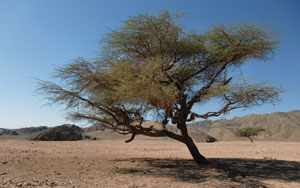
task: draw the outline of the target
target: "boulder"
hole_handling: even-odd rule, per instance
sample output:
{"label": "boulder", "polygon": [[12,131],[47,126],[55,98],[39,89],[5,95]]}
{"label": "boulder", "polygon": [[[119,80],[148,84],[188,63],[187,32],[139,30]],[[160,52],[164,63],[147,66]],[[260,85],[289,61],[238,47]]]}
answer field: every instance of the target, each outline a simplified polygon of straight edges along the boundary
{"label": "boulder", "polygon": [[61,126],[66,126],[71,128],[76,131],[80,132],[84,132],[83,131],[80,127],[73,124],[64,124]]}
{"label": "boulder", "polygon": [[218,141],[218,140],[210,135],[207,134],[197,129],[191,130],[190,128],[189,130],[189,134],[193,139],[194,141],[199,142],[203,142],[210,143]]}
{"label": "boulder", "polygon": [[219,141],[217,139],[213,137],[208,135],[205,139],[206,144],[207,143],[211,143]]}
{"label": "boulder", "polygon": [[72,125],[71,127],[66,125],[60,125],[62,126],[58,126],[47,129],[33,136],[31,140],[40,141],[69,141],[82,140],[82,136],[81,132],[76,129],[72,128]]}

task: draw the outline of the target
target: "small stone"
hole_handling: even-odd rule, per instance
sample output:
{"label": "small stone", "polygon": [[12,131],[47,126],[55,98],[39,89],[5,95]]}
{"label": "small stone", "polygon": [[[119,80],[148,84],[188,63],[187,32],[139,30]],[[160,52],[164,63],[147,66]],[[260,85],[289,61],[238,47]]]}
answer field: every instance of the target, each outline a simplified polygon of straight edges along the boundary
{"label": "small stone", "polygon": [[55,182],[51,182],[51,184],[49,184],[53,186],[57,184]]}
{"label": "small stone", "polygon": [[54,171],[53,174],[56,175],[60,175],[62,174],[56,171]]}
{"label": "small stone", "polygon": [[23,186],[27,187],[31,185],[31,183],[26,181],[23,183]]}

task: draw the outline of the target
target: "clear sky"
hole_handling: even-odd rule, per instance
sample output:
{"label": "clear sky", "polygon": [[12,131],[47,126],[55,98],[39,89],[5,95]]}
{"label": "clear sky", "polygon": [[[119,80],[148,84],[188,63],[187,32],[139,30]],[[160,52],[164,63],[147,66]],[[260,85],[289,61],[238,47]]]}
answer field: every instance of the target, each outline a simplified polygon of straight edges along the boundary
{"label": "clear sky", "polygon": [[62,107],[41,106],[47,102],[34,94],[35,86],[31,78],[35,77],[49,81],[55,67],[72,62],[77,57],[94,58],[99,50],[98,42],[110,29],[120,25],[120,21],[125,20],[127,16],[132,16],[145,12],[156,13],[160,10],[169,9],[173,11],[178,10],[179,13],[189,13],[182,20],[187,30],[192,29],[205,32],[209,27],[219,23],[233,23],[239,21],[248,21],[269,24],[273,24],[274,30],[282,32],[282,41],[271,62],[251,62],[243,68],[245,75],[259,81],[266,80],[273,85],[282,86],[286,92],[281,95],[282,101],[276,106],[267,104],[260,107],[248,110],[239,110],[231,113],[226,119],[251,113],[270,113],[276,111],[288,111],[300,109],[300,62],[299,58],[300,52],[300,0],[294,0],[185,0],[0,0],[0,128],[15,128],[31,126],[52,126],[71,122],[64,119],[65,114]]}

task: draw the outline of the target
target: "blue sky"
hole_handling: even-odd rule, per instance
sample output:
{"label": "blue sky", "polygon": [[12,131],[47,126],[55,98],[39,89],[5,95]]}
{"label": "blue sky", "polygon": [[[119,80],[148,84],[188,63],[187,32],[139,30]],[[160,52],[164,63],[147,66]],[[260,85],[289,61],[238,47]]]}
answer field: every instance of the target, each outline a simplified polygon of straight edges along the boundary
{"label": "blue sky", "polygon": [[[243,0],[188,0],[182,1],[176,0],[65,0],[0,0],[0,128],[16,128],[28,126],[38,126],[42,125],[51,126],[71,122],[64,119],[65,114],[62,107],[57,107],[42,106],[46,102],[41,97],[35,96],[34,90],[35,86],[31,78],[37,77],[48,81],[55,67],[72,62],[77,57],[92,58],[96,56],[99,49],[98,41],[112,28],[117,27],[126,17],[146,12],[156,13],[160,10],[169,9],[173,11],[177,10],[181,13],[189,13],[182,20],[188,30],[193,29],[203,32],[217,23],[233,23],[239,21],[248,21],[266,24],[273,24],[274,30],[281,32],[281,43],[274,56],[272,61],[266,62],[251,62],[243,68],[245,75],[259,81],[267,80],[271,84],[283,87],[286,92],[281,95],[282,101],[275,106],[267,104],[260,107],[248,110],[239,110],[231,113],[227,118],[254,113],[270,113],[276,111],[288,111],[300,109],[300,89],[299,85],[300,79],[300,62],[299,58],[300,52],[300,20],[300,0],[253,0],[249,1]],[[215,106],[204,107],[210,109]]]}

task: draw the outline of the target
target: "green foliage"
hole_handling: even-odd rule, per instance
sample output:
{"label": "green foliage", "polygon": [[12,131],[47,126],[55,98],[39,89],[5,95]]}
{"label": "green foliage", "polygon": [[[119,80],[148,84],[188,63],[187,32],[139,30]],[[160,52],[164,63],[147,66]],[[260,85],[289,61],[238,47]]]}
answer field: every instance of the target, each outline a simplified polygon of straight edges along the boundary
{"label": "green foliage", "polygon": [[265,129],[260,127],[245,127],[247,128],[243,128],[236,130],[236,135],[240,137],[246,137],[250,139],[252,143],[253,141],[253,137],[258,135],[261,132],[265,131]]}
{"label": "green foliage", "polygon": [[[253,84],[242,78],[235,78],[240,67],[251,60],[268,60],[279,42],[277,34],[272,32],[267,27],[251,23],[237,23],[232,25],[218,24],[204,33],[185,31],[183,25],[179,22],[181,15],[173,15],[168,11],[164,11],[157,15],[142,14],[126,19],[121,26],[112,30],[101,41],[101,50],[98,58],[92,62],[80,57],[72,63],[61,67],[56,70],[54,77],[60,79],[60,84],[46,81],[39,81],[38,92],[46,96],[50,103],[64,104],[70,110],[70,118],[77,120],[86,120],[92,123],[99,123],[122,134],[141,134],[151,136],[168,136],[178,140],[183,137],[187,137],[186,122],[199,118],[206,119],[210,117],[228,113],[232,110],[240,108],[248,108],[264,104],[269,102],[273,103],[277,101],[280,89],[264,83]],[[182,135],[172,134],[166,130],[162,131],[151,128],[142,128],[142,123],[149,112],[156,112],[157,117],[164,125],[171,121],[181,130]],[[193,111],[195,104],[201,105],[212,100],[220,100],[220,109],[204,114],[198,114]]]}

